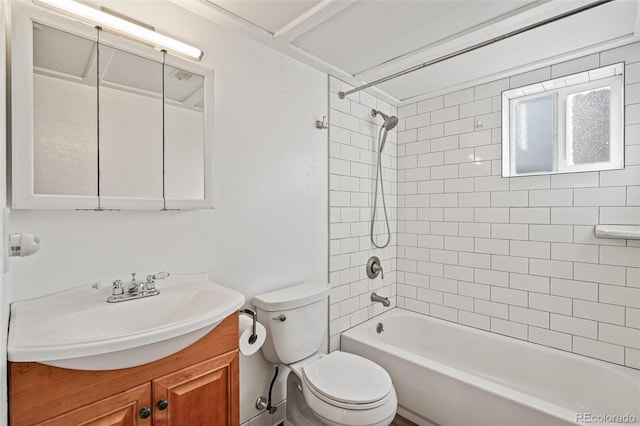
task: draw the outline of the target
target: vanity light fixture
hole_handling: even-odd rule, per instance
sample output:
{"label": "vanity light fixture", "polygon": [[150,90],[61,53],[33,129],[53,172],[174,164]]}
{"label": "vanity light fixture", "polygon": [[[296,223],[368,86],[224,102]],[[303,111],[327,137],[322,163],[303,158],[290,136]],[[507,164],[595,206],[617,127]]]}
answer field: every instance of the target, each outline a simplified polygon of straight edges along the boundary
{"label": "vanity light fixture", "polygon": [[105,30],[119,34],[128,36],[153,45],[160,50],[166,50],[167,52],[186,56],[193,59],[200,60],[204,52],[197,48],[118,17],[93,8],[72,0],[34,0],[34,2],[44,6],[79,18],[85,22],[95,25],[99,25]]}

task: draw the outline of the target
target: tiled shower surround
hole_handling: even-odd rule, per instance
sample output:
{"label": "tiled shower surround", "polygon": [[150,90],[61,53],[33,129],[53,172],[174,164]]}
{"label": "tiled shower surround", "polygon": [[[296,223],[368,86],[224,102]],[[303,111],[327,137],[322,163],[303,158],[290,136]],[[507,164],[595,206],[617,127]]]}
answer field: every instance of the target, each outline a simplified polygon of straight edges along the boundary
{"label": "tiled shower surround", "polygon": [[[382,121],[368,116],[371,107],[394,113],[393,108],[363,91],[340,101],[336,94],[351,87],[331,77],[330,81],[330,210],[331,350],[339,347],[339,333],[383,311],[380,305],[368,301],[372,290],[391,296],[392,305],[457,323],[640,369],[640,240],[595,239],[593,231],[595,223],[640,225],[640,43],[635,43],[398,107],[397,144],[387,145],[383,160],[393,243],[385,250],[373,250],[368,237],[372,200],[377,130]],[[505,178],[501,177],[501,91],[622,61],[625,62],[625,170]],[[368,280],[363,267],[372,253],[382,258],[386,280]],[[377,223],[376,232],[382,234],[381,222]]]}
{"label": "tiled shower surround", "polygon": [[[364,92],[352,95],[341,101],[336,93],[348,90],[353,87],[333,77],[329,77],[330,98],[329,103],[329,186],[330,226],[329,230],[330,246],[329,264],[331,289],[330,302],[330,350],[338,349],[340,333],[382,312],[382,304],[370,302],[370,293],[374,291],[391,299],[391,307],[395,306],[396,280],[396,243],[397,161],[396,128],[389,132],[382,159],[385,196],[392,240],[387,248],[377,249],[371,244],[369,234],[376,170],[378,134],[383,118],[370,115],[372,109],[379,110],[388,115],[397,115],[396,108]],[[382,245],[386,238],[381,196],[379,194],[374,232],[377,244]],[[372,254],[378,256],[382,262],[384,278],[369,279],[366,274],[365,265]]]}
{"label": "tiled shower surround", "polygon": [[[640,224],[640,44],[636,43],[399,107],[398,175],[397,305],[406,309],[473,327],[631,367],[640,368],[640,240],[595,239],[594,224]],[[625,170],[506,178],[501,177],[501,91],[614,63],[625,61]]]}

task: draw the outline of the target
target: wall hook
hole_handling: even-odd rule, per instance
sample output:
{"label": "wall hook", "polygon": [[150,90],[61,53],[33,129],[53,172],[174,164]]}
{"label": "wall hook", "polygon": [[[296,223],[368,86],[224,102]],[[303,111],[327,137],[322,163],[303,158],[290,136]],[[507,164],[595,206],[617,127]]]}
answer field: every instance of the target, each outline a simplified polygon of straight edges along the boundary
{"label": "wall hook", "polygon": [[319,129],[328,129],[328,124],[326,121],[326,115],[323,115],[322,121],[318,120],[316,120],[316,128]]}

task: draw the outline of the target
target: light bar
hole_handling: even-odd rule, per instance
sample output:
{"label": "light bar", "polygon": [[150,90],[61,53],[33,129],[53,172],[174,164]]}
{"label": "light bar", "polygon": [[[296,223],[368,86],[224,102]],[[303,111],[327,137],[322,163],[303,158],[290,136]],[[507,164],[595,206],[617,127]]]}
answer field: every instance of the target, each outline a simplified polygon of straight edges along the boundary
{"label": "light bar", "polygon": [[183,55],[198,60],[202,59],[203,53],[200,49],[156,32],[115,16],[90,7],[72,0],[34,0],[34,2],[79,18],[93,25],[98,25],[111,32],[122,34],[148,43],[153,45],[157,48],[171,53]]}

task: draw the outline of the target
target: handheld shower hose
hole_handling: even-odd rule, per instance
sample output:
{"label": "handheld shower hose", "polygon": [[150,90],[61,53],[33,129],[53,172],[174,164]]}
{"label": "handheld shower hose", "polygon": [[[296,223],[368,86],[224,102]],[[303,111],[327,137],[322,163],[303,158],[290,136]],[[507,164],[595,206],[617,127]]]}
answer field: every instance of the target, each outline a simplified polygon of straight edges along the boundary
{"label": "handheld shower hose", "polygon": [[[391,238],[390,227],[387,213],[384,190],[381,157],[389,130],[393,129],[397,125],[398,121],[397,117],[393,116],[388,116],[374,109],[371,112],[372,116],[380,115],[384,118],[384,122],[380,129],[378,137],[378,147],[375,185],[374,192],[374,202],[373,206],[370,230],[370,240],[374,247],[379,248],[384,248],[389,245]],[[374,227],[376,216],[378,188],[378,181],[380,181],[380,188],[387,235],[386,240],[382,245],[378,245],[374,238]]]}

